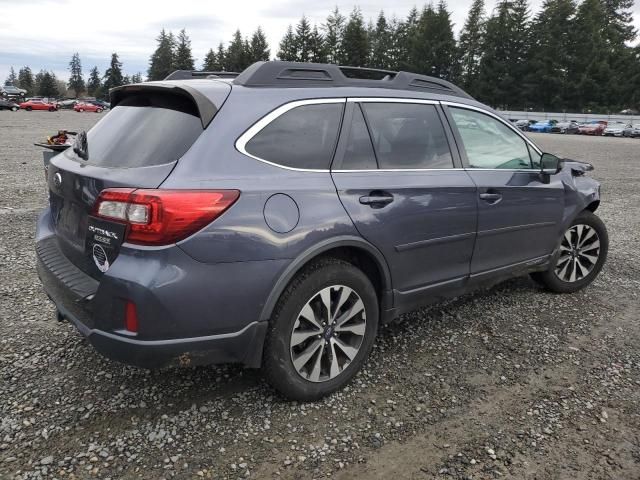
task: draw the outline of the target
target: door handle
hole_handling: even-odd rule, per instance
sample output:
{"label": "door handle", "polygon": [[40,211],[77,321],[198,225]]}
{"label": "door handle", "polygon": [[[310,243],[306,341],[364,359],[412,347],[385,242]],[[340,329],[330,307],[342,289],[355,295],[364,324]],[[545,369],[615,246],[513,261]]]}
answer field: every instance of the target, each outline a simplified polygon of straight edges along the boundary
{"label": "door handle", "polygon": [[502,199],[502,195],[498,193],[479,193],[479,198],[489,203],[496,203]]}
{"label": "door handle", "polygon": [[393,195],[386,192],[377,191],[373,191],[369,193],[369,195],[359,197],[359,202],[364,205],[368,205],[374,208],[381,208],[391,203],[394,199]]}

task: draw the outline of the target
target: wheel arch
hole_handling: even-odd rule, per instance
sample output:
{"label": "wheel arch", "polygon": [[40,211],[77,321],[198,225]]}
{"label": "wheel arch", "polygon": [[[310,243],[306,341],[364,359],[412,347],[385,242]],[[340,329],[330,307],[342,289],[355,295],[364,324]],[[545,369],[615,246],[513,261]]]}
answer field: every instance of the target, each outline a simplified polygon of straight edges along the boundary
{"label": "wheel arch", "polygon": [[586,206],[585,209],[593,213],[597,210],[600,204],[600,200],[599,199],[593,201]]}
{"label": "wheel arch", "polygon": [[382,312],[392,307],[392,284],[391,275],[386,260],[380,251],[372,245],[361,238],[353,236],[345,236],[326,240],[306,250],[291,262],[275,283],[263,307],[259,320],[264,321],[269,320],[278,300],[291,280],[309,263],[321,257],[330,256],[345,260],[361,269],[371,280],[378,295]]}

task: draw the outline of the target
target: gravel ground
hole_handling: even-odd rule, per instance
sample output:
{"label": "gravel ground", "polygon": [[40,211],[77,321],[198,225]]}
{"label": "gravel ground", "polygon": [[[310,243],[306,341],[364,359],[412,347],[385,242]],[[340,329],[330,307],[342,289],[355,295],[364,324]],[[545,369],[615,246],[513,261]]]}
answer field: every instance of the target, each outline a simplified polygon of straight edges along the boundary
{"label": "gravel ground", "polygon": [[640,140],[546,135],[533,136],[544,149],[570,158],[587,159],[596,165],[593,175],[603,182],[603,204],[598,212],[609,227],[611,245],[608,263],[595,283],[580,294],[550,295],[525,278],[412,313],[382,330],[369,362],[349,388],[314,404],[288,403],[277,397],[256,372],[227,366],[146,371],[103,360],[69,325],[55,322],[54,309],[40,287],[34,269],[33,233],[37,214],[46,201],[40,149],[31,145],[59,128],[88,129],[101,115],[88,113],[0,112],[0,479],[85,478],[331,478],[460,479],[640,479],[640,301]]}

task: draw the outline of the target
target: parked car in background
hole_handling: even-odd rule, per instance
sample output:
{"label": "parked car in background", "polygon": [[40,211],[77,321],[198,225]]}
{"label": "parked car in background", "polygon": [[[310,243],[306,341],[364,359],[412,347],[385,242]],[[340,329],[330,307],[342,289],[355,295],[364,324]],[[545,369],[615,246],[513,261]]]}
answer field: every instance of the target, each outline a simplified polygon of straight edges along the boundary
{"label": "parked car in background", "polygon": [[[607,258],[608,238],[605,224],[594,214],[600,203],[600,184],[586,173],[594,168],[586,163],[559,158],[544,152],[502,116],[445,80],[406,72],[384,73],[384,80],[369,79],[370,69],[277,61],[254,63],[232,81],[187,76],[111,89],[112,111],[87,133],[80,132],[73,147],[52,158],[47,171],[48,206],[38,218],[35,238],[39,276],[58,311],[58,319],[71,321],[99,352],[121,362],[148,367],[232,362],[262,368],[270,383],[287,398],[312,401],[345,386],[364,365],[381,325],[421,305],[527,273],[551,291],[569,293],[583,289],[595,279]],[[425,369],[407,362],[406,371]]]}
{"label": "parked car in background", "polygon": [[90,103],[97,106],[101,107],[104,111],[105,110],[110,108],[110,104],[108,102],[101,100],[89,100],[84,103]]}
{"label": "parked car in background", "polygon": [[529,126],[528,130],[532,132],[547,133],[551,132],[553,127],[558,122],[555,120],[549,120],[545,121],[537,122]]}
{"label": "parked car in background", "polygon": [[73,109],[74,107],[78,102],[76,99],[64,99],[66,100],[61,100],[57,102],[57,105],[59,109]]}
{"label": "parked car in background", "polygon": [[637,124],[628,125],[623,131],[623,136],[626,137],[631,137],[633,138],[640,137],[640,123],[635,123]]}
{"label": "parked car in background", "polygon": [[20,106],[12,100],[8,99],[0,98],[0,110],[10,110],[15,112],[15,111],[19,110]]}
{"label": "parked car in background", "polygon": [[515,121],[514,126],[519,129],[523,131],[528,131],[530,125],[534,124],[537,122],[534,120],[530,120],[523,119]]}
{"label": "parked car in background", "polygon": [[585,135],[602,135],[603,132],[607,125],[607,121],[594,121],[586,123],[580,125],[578,133]]}
{"label": "parked car in background", "polygon": [[7,86],[0,86],[0,95],[4,98],[20,99],[24,99],[25,95],[26,95],[27,91],[14,86],[9,85]]}
{"label": "parked car in background", "polygon": [[579,125],[576,121],[570,120],[572,121],[566,121],[558,122],[552,127],[551,132],[553,133],[570,134],[574,134],[578,133],[579,129]]}
{"label": "parked car in background", "polygon": [[55,103],[43,100],[37,99],[32,99],[19,104],[20,108],[27,111],[38,110],[57,111],[57,106]]}
{"label": "parked car in background", "polygon": [[102,106],[96,105],[92,103],[86,102],[79,102],[74,105],[73,109],[77,112],[92,112],[101,113],[104,109]]}
{"label": "parked car in background", "polygon": [[622,137],[625,129],[632,125],[622,122],[610,122],[603,131],[602,135],[607,136],[615,136]]}

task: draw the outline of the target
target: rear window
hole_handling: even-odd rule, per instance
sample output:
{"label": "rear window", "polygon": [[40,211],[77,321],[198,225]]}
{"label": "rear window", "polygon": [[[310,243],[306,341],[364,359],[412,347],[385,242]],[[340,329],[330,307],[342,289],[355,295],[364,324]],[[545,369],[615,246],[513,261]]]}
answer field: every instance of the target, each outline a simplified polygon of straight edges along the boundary
{"label": "rear window", "polygon": [[[103,167],[130,168],[165,164],[174,162],[184,155],[203,131],[202,125],[196,106],[187,98],[175,95],[160,94],[156,92],[137,93],[125,99],[87,133],[88,155],[87,163]],[[67,150],[72,155],[72,148]]]}
{"label": "rear window", "polygon": [[245,146],[246,151],[256,157],[270,162],[289,167],[311,169],[329,169],[337,139],[343,107],[343,103],[330,103],[328,104],[313,104],[296,107],[279,116],[256,134]]}

